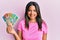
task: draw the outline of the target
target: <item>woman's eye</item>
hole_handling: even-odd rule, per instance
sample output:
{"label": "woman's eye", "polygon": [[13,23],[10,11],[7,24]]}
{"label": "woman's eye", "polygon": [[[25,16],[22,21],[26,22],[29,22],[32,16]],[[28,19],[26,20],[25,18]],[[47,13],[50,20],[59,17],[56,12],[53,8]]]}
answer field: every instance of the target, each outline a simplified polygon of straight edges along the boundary
{"label": "woman's eye", "polygon": [[32,11],[36,12],[36,10],[28,10],[28,12]]}
{"label": "woman's eye", "polygon": [[27,10],[30,11],[32,10]]}
{"label": "woman's eye", "polygon": [[33,11],[36,12],[36,10]]}

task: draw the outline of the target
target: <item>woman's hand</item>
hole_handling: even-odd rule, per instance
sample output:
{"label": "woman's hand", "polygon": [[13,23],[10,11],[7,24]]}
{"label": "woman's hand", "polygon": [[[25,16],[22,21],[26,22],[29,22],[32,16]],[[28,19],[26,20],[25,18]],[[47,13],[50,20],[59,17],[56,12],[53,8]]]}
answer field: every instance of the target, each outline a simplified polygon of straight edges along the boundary
{"label": "woman's hand", "polygon": [[7,27],[7,29],[6,29],[9,34],[16,34],[16,32],[12,27],[12,23],[9,23]]}
{"label": "woman's hand", "polygon": [[7,30],[7,31],[9,34],[13,34],[15,38],[15,40],[21,40],[17,33],[16,32],[12,27],[12,23],[8,23]]}

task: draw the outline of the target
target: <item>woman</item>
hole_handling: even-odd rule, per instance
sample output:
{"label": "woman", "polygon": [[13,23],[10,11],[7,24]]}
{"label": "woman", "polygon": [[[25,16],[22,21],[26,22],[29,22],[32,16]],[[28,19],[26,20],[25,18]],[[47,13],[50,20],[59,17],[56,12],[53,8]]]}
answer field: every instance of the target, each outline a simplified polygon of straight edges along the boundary
{"label": "woman", "polygon": [[46,23],[42,20],[40,11],[39,6],[36,2],[31,2],[33,1],[29,2],[26,6],[25,13],[25,19],[21,20],[19,24],[18,25],[18,29],[17,27],[18,31],[18,32],[17,34],[13,28],[12,29],[12,25],[11,22],[7,28],[7,32],[14,35],[15,39],[16,40],[47,40],[47,27]]}

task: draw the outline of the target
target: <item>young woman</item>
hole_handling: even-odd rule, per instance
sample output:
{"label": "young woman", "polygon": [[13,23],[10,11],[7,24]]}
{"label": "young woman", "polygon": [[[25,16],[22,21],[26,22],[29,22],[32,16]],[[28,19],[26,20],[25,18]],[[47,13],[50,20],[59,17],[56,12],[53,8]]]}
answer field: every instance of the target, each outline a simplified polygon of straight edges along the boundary
{"label": "young woman", "polygon": [[13,34],[13,35],[15,38],[15,40],[47,40],[47,25],[46,24],[41,17],[40,9],[38,4],[35,2],[31,2],[33,1],[29,2],[26,6],[25,13],[25,19],[21,20],[18,25],[18,29],[17,27],[18,31],[18,32],[17,34],[13,28],[12,29],[12,25],[11,22],[7,28],[7,32],[11,34]]}

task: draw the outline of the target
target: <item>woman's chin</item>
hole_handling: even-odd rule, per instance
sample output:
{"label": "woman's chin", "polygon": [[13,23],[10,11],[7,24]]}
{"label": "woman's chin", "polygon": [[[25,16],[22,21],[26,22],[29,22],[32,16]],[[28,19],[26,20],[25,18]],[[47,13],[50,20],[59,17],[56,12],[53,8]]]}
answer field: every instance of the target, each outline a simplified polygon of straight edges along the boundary
{"label": "woman's chin", "polygon": [[29,19],[34,20],[36,18],[31,18]]}

